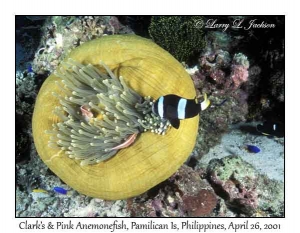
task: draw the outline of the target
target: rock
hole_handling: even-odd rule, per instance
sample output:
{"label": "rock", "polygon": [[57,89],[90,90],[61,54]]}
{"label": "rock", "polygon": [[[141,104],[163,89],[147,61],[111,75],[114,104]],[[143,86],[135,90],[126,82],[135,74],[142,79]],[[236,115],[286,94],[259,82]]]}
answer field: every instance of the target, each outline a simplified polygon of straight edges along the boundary
{"label": "rock", "polygon": [[210,216],[217,203],[217,198],[213,190],[205,180],[202,180],[198,172],[187,166],[183,165],[174,175],[164,182],[153,188],[146,193],[140,196],[127,201],[127,207],[133,217],[185,217],[189,216],[193,217],[206,216]]}
{"label": "rock", "polygon": [[39,202],[37,206],[37,209],[41,212],[45,211],[47,207],[43,202]]}
{"label": "rock", "polygon": [[49,193],[37,192],[31,192],[30,194],[33,200],[34,201],[38,201],[39,199],[48,198],[50,197]]}
{"label": "rock", "polygon": [[172,180],[172,178],[174,182],[182,193],[182,208],[184,212],[186,212],[187,216],[191,216],[196,217],[209,215],[217,204],[217,199],[212,188],[207,184],[207,182],[201,179],[199,173],[195,171],[191,168],[185,165],[184,165],[169,179]]}
{"label": "rock", "polygon": [[196,217],[209,215],[212,211],[216,205],[217,199],[214,193],[210,191],[203,189],[199,191],[197,195],[193,196],[189,196],[187,195],[183,197],[183,206],[184,210],[186,210],[188,214],[188,216]]}
{"label": "rock", "polygon": [[207,176],[209,181],[217,194],[223,198],[229,208],[234,209],[234,211],[249,216],[282,216],[284,201],[284,190],[283,183],[281,182],[269,179],[268,177],[257,172],[252,165],[242,160],[242,158],[238,156],[228,156],[221,159],[214,159],[210,161],[207,170]]}

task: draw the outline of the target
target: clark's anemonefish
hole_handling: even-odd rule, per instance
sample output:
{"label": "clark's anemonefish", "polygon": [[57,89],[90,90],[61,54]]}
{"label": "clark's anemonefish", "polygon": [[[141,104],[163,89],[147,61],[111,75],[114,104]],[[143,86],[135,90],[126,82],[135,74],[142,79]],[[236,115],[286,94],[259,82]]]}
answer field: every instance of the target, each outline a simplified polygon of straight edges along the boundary
{"label": "clark's anemonefish", "polygon": [[173,127],[177,129],[179,128],[180,124],[180,120],[191,118],[197,116],[200,112],[204,110],[210,105],[210,101],[207,99],[207,95],[205,93],[204,96],[204,101],[199,104],[196,99],[186,99],[176,95],[170,94],[171,95],[162,96],[157,99],[153,105],[152,108],[153,113],[160,116],[161,118],[168,119]]}

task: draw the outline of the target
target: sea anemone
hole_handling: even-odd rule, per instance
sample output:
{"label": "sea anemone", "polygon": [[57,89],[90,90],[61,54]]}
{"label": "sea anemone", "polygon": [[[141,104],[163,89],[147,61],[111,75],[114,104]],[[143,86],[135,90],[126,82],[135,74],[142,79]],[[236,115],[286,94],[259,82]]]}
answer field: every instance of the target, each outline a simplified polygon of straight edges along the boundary
{"label": "sea anemone", "polygon": [[[187,159],[194,147],[198,129],[199,117],[183,120],[179,129],[170,128],[158,134],[165,126],[155,126],[155,122],[148,111],[151,105],[152,100],[150,96],[155,100],[161,96],[169,94],[173,94],[192,99],[196,94],[192,80],[181,64],[168,53],[150,40],[132,35],[115,35],[104,37],[87,42],[73,50],[55,72],[46,79],[39,92],[35,105],[32,122],[34,142],[39,156],[54,173],[67,184],[79,192],[88,196],[111,200],[124,199],[138,195],[170,177]],[[138,136],[132,146],[116,151],[110,149],[137,132]],[[158,133],[152,133],[147,127],[156,129]],[[88,141],[85,148],[82,142],[84,137]],[[109,135],[107,139],[102,138],[101,133]],[[99,143],[103,146],[90,145],[90,143]],[[82,166],[81,163],[90,165]]]}
{"label": "sea anemone", "polygon": [[110,158],[118,152],[117,147],[131,135],[135,136],[141,132],[149,131],[163,135],[171,124],[166,120],[154,115],[151,111],[153,102],[150,97],[143,98],[136,92],[127,86],[122,75],[118,79],[104,63],[100,62],[105,69],[107,74],[101,72],[91,64],[85,66],[69,58],[68,63],[64,62],[59,72],[54,73],[63,80],[55,83],[65,92],[65,96],[60,95],[55,92],[52,93],[60,100],[60,106],[56,107],[54,113],[60,118],[61,122],[53,124],[53,130],[45,131],[52,135],[50,139],[49,146],[64,150],[69,157],[82,160],[81,165],[98,163]]}

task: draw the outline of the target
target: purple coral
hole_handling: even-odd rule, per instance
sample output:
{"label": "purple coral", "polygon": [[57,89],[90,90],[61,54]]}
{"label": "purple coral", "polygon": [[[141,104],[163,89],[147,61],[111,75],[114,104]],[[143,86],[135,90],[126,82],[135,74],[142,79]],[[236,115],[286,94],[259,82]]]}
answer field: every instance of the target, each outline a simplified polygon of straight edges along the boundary
{"label": "purple coral", "polygon": [[[227,51],[217,50],[218,51],[204,53],[199,59],[199,63],[200,67],[199,71],[195,73],[192,77],[196,83],[196,87],[201,86],[207,91],[212,94],[223,94],[232,92],[238,89],[242,84],[248,80],[249,72],[248,74],[249,63],[247,58],[244,54],[240,53],[236,53],[231,61],[230,55]],[[206,81],[203,85],[199,84],[199,80]],[[227,69],[230,69],[230,75],[226,75]]]}
{"label": "purple coral", "polygon": [[194,151],[195,157],[199,159],[204,154],[208,151],[210,147],[219,142],[221,135],[227,131],[229,124],[245,121],[248,113],[248,94],[247,90],[249,71],[248,73],[249,63],[248,59],[243,53],[237,53],[232,56],[229,52],[219,49],[215,50],[208,47],[206,52],[201,55],[199,59],[199,69],[191,73],[190,73],[196,88],[197,96],[201,96],[204,93],[208,94],[212,106],[201,114],[201,123],[199,129],[199,139]]}
{"label": "purple coral", "polygon": [[232,69],[230,77],[231,81],[232,80],[234,88],[233,86],[234,91],[235,90],[241,86],[241,84],[247,81],[249,76],[248,70],[249,66],[249,63],[247,57],[241,53],[237,53],[239,54],[235,54],[233,59],[233,63],[231,67]]}
{"label": "purple coral", "polygon": [[214,69],[210,72],[209,77],[212,78],[217,84],[221,85],[224,85],[226,81],[225,76],[225,72],[220,69]]}

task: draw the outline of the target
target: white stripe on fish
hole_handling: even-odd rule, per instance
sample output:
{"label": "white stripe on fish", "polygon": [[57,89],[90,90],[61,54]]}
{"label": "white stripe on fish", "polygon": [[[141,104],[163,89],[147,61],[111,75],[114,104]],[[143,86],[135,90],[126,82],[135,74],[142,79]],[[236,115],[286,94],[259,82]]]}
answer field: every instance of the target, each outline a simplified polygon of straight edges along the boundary
{"label": "white stripe on fish", "polygon": [[185,119],[185,115],[186,109],[187,99],[181,98],[179,101],[177,111],[178,115],[178,119]]}
{"label": "white stripe on fish", "polygon": [[160,97],[158,101],[158,112],[159,116],[163,118],[164,114],[164,103],[163,105],[164,101],[164,97]]}

